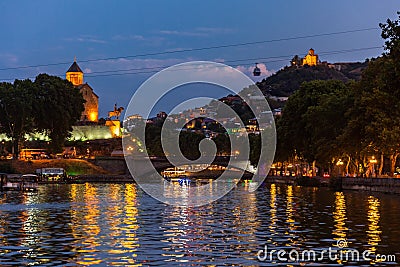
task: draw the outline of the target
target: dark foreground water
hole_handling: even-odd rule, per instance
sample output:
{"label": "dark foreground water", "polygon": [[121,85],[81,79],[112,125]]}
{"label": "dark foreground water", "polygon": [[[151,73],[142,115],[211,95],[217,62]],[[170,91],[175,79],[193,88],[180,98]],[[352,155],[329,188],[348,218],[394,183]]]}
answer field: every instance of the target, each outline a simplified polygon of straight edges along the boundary
{"label": "dark foreground water", "polygon": [[[382,257],[394,255],[400,263],[400,196],[351,192],[337,193],[321,188],[304,188],[292,186],[265,185],[252,194],[245,191],[247,184],[241,184],[226,196],[214,203],[197,208],[168,206],[155,200],[132,184],[84,184],[80,185],[42,185],[38,193],[20,193],[16,192],[0,193],[0,266],[29,266],[33,265],[48,266],[107,266],[111,265],[130,266],[221,266],[287,266],[363,266],[400,265],[393,262],[383,262]],[[338,249],[337,245],[362,252],[367,250],[367,260],[356,261],[340,256],[329,258],[326,253],[319,259],[310,260],[305,257],[301,263],[286,263],[283,258],[289,259],[289,252],[292,258],[308,249],[320,253],[329,248]],[[273,250],[286,252],[279,256]],[[258,259],[257,252],[263,261]]]}

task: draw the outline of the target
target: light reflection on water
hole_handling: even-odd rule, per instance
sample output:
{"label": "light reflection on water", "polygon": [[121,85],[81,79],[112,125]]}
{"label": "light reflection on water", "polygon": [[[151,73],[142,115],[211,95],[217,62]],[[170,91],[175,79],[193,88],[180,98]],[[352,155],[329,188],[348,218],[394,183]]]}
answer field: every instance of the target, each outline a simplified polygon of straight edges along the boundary
{"label": "light reflection on water", "polygon": [[346,239],[347,237],[348,228],[346,226],[346,219],[347,221],[346,212],[346,205],[345,196],[343,192],[336,192],[335,195],[335,209],[333,213],[333,217],[335,225],[335,227],[333,230],[334,240],[337,240],[335,241]]}
{"label": "light reflection on water", "polygon": [[379,199],[373,196],[369,196],[368,199],[368,231],[367,229],[368,237],[368,245],[371,247],[367,248],[375,254],[379,253],[378,251],[379,243],[381,242],[381,238],[380,236],[382,232],[380,229],[379,223],[380,219],[380,214],[379,210],[380,206],[380,202]]}
{"label": "light reflection on water", "polygon": [[[295,186],[267,185],[252,193],[247,192],[250,183],[239,183],[238,187],[218,201],[201,207],[169,206],[154,200],[133,184],[42,185],[38,193],[23,193],[14,192],[0,193],[0,265],[91,266],[115,265],[126,266],[156,265],[160,266],[213,265],[246,266],[262,265],[257,260],[257,252],[267,244],[269,249],[295,248],[302,249],[325,249],[344,237],[352,249],[369,249],[375,253],[395,254],[400,240],[399,217],[400,197],[359,192],[333,192],[323,188],[303,188]],[[381,265],[385,263],[372,261],[359,263],[358,266]],[[321,264],[325,266],[350,265],[339,261]],[[263,266],[273,266],[278,262],[263,262]]]}

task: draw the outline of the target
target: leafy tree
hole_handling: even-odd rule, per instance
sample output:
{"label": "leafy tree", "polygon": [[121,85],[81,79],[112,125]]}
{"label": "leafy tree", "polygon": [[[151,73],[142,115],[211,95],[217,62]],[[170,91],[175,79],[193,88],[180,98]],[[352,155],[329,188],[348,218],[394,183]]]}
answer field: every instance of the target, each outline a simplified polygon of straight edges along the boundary
{"label": "leafy tree", "polygon": [[307,111],[303,116],[303,118],[306,122],[306,131],[311,133],[309,138],[312,143],[311,146],[315,152],[315,157],[319,162],[327,167],[329,167],[333,157],[340,156],[341,152],[340,144],[337,141],[337,137],[341,134],[343,129],[347,122],[345,114],[348,109],[353,103],[351,96],[352,93],[347,85],[341,82],[335,81],[329,81],[318,85],[317,90],[324,88],[319,97],[317,105],[310,106]]}
{"label": "leafy tree", "polygon": [[396,84],[400,76],[396,73],[394,60],[390,57],[384,56],[370,63],[363,75],[363,77],[358,86],[357,96],[355,104],[357,108],[353,108],[352,121],[357,121],[362,122],[360,130],[363,134],[361,141],[362,147],[362,152],[367,155],[375,155],[376,153],[386,155],[390,158],[391,165],[390,172],[393,176],[397,159],[400,154],[400,147],[399,143],[400,137],[400,88]]}
{"label": "leafy tree", "polygon": [[164,129],[166,141],[162,146],[161,133],[162,127],[156,125],[152,125],[148,124],[150,125],[146,125],[145,134],[145,143],[148,154],[154,156],[165,156],[165,153],[171,153],[171,151],[175,151],[175,147],[171,147],[172,143],[167,140],[177,134],[179,134],[179,148],[182,153],[186,158],[191,159],[196,159],[200,157],[200,152],[198,148],[201,140],[205,138],[205,135],[196,133],[183,131],[179,132],[169,129]]}
{"label": "leafy tree", "polygon": [[193,160],[194,160],[200,157],[200,153],[199,146],[201,140],[205,138],[204,134],[200,134],[192,132],[181,131],[179,137],[179,145],[183,155],[187,158]]}
{"label": "leafy tree", "polygon": [[278,147],[278,155],[282,158],[288,158],[296,154],[301,156],[309,162],[315,165],[318,161],[323,167],[328,167],[333,157],[338,154],[337,139],[346,123],[345,113],[351,103],[348,99],[350,94],[348,87],[343,82],[332,80],[327,81],[315,81],[303,83],[298,91],[295,92],[289,99],[283,111],[283,116],[277,121]]}
{"label": "leafy tree", "polygon": [[249,159],[250,163],[254,166],[257,166],[260,158],[261,150],[261,135],[252,133],[248,135],[250,147],[250,155]]}
{"label": "leafy tree", "polygon": [[[379,24],[382,30],[381,35],[382,38],[385,39],[385,47],[386,51],[385,55],[398,59],[400,58],[400,11],[397,12],[397,13],[399,17],[397,20],[393,20],[387,19],[386,24],[382,23]],[[396,65],[400,65],[399,61]]]}
{"label": "leafy tree", "polygon": [[33,132],[35,128],[33,114],[34,114],[33,109],[35,102],[34,98],[36,90],[35,85],[29,80],[15,80],[14,84],[8,83],[0,83],[0,116],[1,132],[4,132],[12,141],[12,150],[14,158],[18,158],[19,152],[19,145],[23,139],[25,134]]}
{"label": "leafy tree", "polygon": [[353,143],[353,150],[349,145],[347,148],[351,154],[357,154],[358,162],[365,166],[367,162],[367,157],[372,155],[381,156],[381,164],[379,170],[381,175],[383,168],[383,157],[386,156],[390,158],[390,174],[393,175],[398,157],[400,154],[400,146],[398,142],[400,138],[400,63],[400,19],[392,21],[388,19],[386,24],[380,24],[382,31],[381,35],[385,40],[385,47],[386,51],[383,56],[375,60],[369,61],[368,67],[363,71],[362,78],[354,87],[354,94],[355,98],[353,107],[348,110],[349,121],[343,132],[342,141],[348,138],[358,141]]}
{"label": "leafy tree", "polygon": [[[154,156],[164,156],[163,147],[162,149],[161,140],[161,127],[156,126],[154,125],[148,124],[147,126],[146,124],[145,135],[145,143],[146,149],[148,154]],[[140,137],[140,134],[136,135]]]}
{"label": "leafy tree", "polygon": [[35,95],[36,103],[33,107],[37,130],[46,132],[51,140],[50,147],[50,151],[55,152],[60,152],[65,141],[69,134],[72,130],[72,126],[78,121],[84,109],[84,100],[78,88],[76,88],[68,81],[55,76],[51,76],[46,74],[40,74],[35,79],[34,83],[37,88],[37,94]]}
{"label": "leafy tree", "polygon": [[225,134],[226,132],[225,128],[219,123],[215,122],[209,122],[207,125],[207,129],[213,132]]}
{"label": "leafy tree", "polygon": [[398,143],[400,130],[399,116],[400,112],[399,102],[400,98],[400,11],[397,12],[398,20],[393,20],[387,19],[386,24],[380,24],[382,31],[381,35],[384,40],[385,38],[385,46],[386,52],[382,60],[384,61],[383,66],[378,67],[382,74],[377,82],[382,85],[384,85],[383,91],[389,94],[389,101],[393,104],[392,108],[387,115],[393,120],[389,131],[386,127],[380,136],[387,138],[382,140],[386,142],[385,150],[389,150],[391,166],[390,171],[391,175],[393,175],[397,159],[400,153],[400,148]]}
{"label": "leafy tree", "polygon": [[231,146],[229,136],[225,133],[221,133],[212,139],[215,143],[217,148],[217,153],[220,154],[225,154],[230,155],[231,153]]}
{"label": "leafy tree", "polygon": [[337,148],[341,155],[347,158],[346,173],[349,173],[351,168],[355,174],[359,172],[359,165],[364,163],[365,150],[363,149],[367,146],[365,138],[365,126],[368,122],[367,116],[364,116],[365,112],[363,108],[360,104],[360,96],[362,88],[359,82],[354,82],[349,84],[349,97],[347,100],[349,104],[346,112],[345,110],[344,116],[346,123],[337,139]]}

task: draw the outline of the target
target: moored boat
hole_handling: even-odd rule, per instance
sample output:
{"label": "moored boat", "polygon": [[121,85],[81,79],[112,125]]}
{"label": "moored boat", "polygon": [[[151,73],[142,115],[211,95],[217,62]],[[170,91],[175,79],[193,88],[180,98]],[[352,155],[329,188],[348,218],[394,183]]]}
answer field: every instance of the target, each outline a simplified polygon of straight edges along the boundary
{"label": "moored boat", "polygon": [[7,177],[7,175],[3,181],[2,190],[7,191],[20,191],[21,189],[21,184],[20,177],[14,177],[16,176],[11,177]]}
{"label": "moored boat", "polygon": [[65,170],[62,168],[43,168],[35,170],[37,175],[38,175],[39,179],[39,183],[65,183],[69,181],[68,177]]}
{"label": "moored boat", "polygon": [[4,191],[37,191],[38,189],[38,176],[34,174],[25,174],[23,175],[2,175],[1,178],[1,190]]}
{"label": "moored boat", "polygon": [[37,175],[33,174],[24,174],[26,175],[22,175],[20,180],[21,184],[21,190],[24,191],[37,191],[38,189],[38,181],[39,177]]}
{"label": "moored boat", "polygon": [[184,175],[182,175],[178,177],[168,178],[165,179],[171,182],[177,182],[182,186],[186,186],[190,185],[191,181],[191,180],[188,176]]}

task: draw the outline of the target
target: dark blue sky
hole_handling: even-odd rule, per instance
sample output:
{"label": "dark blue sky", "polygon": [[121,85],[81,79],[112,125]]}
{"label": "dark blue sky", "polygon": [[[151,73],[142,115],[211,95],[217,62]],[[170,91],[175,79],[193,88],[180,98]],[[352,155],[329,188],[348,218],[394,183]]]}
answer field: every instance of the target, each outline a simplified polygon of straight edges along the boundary
{"label": "dark blue sky", "polygon": [[[126,56],[221,45],[286,38],[377,27],[388,18],[394,19],[399,8],[398,0],[382,1],[375,0],[299,1],[113,1],[30,1],[17,1],[0,1],[1,16],[0,69],[16,67],[57,63],[67,63],[58,65],[0,70],[0,80],[34,77],[41,72],[63,76],[76,55],[81,68],[86,72],[85,81],[89,83],[100,97],[100,117],[105,116],[106,112],[112,109],[115,102],[120,106],[127,105],[131,96],[138,86],[154,73],[154,67],[166,66],[190,60],[220,60],[249,74],[254,61],[264,62],[266,66],[265,74],[262,78],[286,65],[294,54],[305,55],[310,47],[314,48],[321,60],[330,62],[351,61],[362,61],[366,58],[379,56],[383,49],[371,49],[350,53],[322,53],[341,50],[376,47],[383,44],[379,29],[345,34],[324,36],[218,49],[90,62],[83,60]],[[110,76],[108,72],[122,69],[143,69],[130,71],[136,73]],[[279,57],[279,59],[266,59],[270,57]]]}

